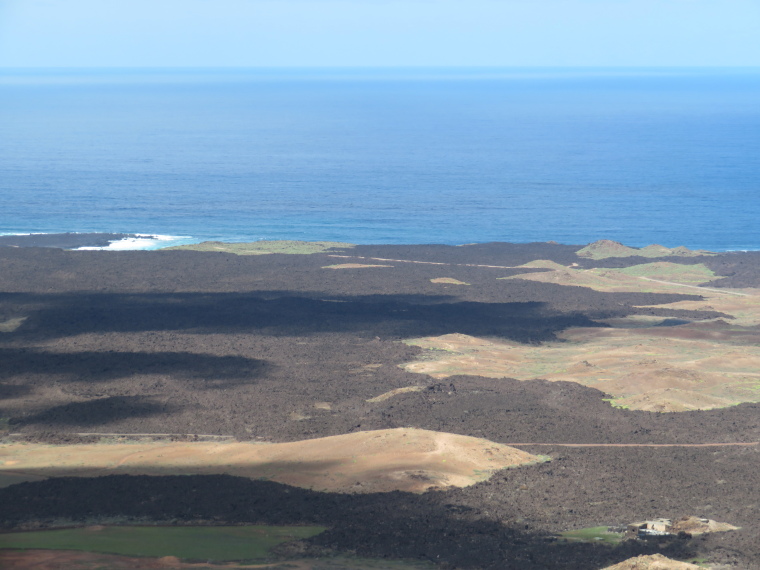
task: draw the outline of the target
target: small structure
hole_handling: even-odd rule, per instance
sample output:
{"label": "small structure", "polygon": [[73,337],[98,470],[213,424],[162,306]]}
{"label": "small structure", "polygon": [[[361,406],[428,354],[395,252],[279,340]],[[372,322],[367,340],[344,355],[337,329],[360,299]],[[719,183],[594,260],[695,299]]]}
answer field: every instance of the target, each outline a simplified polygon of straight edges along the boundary
{"label": "small structure", "polygon": [[660,518],[650,520],[637,522],[629,524],[626,531],[626,538],[643,538],[657,536],[665,536],[672,535],[671,528],[672,523],[671,519]]}
{"label": "small structure", "polygon": [[666,536],[674,536],[682,534],[690,536],[713,532],[725,532],[739,528],[727,523],[722,523],[709,519],[691,516],[689,517],[682,517],[674,522],[670,519],[660,518],[632,523],[627,526],[625,535],[626,539],[657,537]]}

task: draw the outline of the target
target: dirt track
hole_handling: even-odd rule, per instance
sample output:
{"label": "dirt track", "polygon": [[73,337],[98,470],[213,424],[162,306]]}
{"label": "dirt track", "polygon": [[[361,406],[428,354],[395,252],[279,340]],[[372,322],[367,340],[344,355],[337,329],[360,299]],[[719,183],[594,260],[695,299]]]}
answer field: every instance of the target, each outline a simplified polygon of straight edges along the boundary
{"label": "dirt track", "polygon": [[[591,260],[577,257],[573,246],[484,244],[480,246],[358,246],[352,255],[427,262],[386,262],[391,268],[322,270],[337,260],[326,254],[249,256],[191,252],[68,252],[44,249],[0,248],[0,323],[25,318],[17,329],[0,335],[0,418],[31,441],[73,443],[89,440],[75,433],[138,433],[233,434],[242,440],[285,442],[378,429],[413,427],[484,438],[496,442],[558,442],[550,445],[520,444],[527,452],[552,456],[551,463],[503,472],[468,489],[412,495],[397,493],[344,496],[225,476],[74,478],[27,483],[0,490],[0,521],[5,527],[76,520],[141,520],[326,523],[332,530],[308,543],[312,553],[357,551],[365,556],[428,559],[444,566],[478,568],[600,568],[636,555],[660,551],[658,545],[628,544],[610,550],[595,544],[557,544],[548,534],[571,528],[625,523],[651,516],[705,515],[744,527],[723,537],[678,541],[662,551],[675,559],[697,554],[737,568],[760,568],[757,530],[759,477],[757,447],[743,444],[760,440],[760,405],[749,403],[722,409],[667,414],[612,408],[598,390],[572,383],[456,375],[440,381],[400,369],[423,353],[399,341],[456,333],[531,346],[560,339],[570,327],[601,328],[632,316],[682,320],[731,319],[720,307],[707,308],[697,289],[677,292],[613,292],[501,277],[543,272],[547,269],[505,269],[543,258],[565,266],[624,268],[652,261],[640,258]],[[677,261],[709,266],[719,278],[707,286],[759,287],[757,254],[730,254]],[[378,401],[377,396],[410,386],[420,388]],[[471,284],[431,283],[443,277]]]}
{"label": "dirt track", "polygon": [[732,443],[707,443],[685,444],[603,444],[561,443],[510,443],[505,445],[516,446],[542,446],[565,447],[660,447],[717,447],[729,447],[733,446],[746,447],[759,446],[760,442],[734,442]]}

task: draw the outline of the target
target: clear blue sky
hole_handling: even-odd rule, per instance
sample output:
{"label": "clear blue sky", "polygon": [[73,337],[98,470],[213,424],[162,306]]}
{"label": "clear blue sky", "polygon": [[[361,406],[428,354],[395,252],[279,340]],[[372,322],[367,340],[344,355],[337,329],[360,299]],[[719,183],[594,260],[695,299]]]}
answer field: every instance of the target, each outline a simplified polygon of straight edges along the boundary
{"label": "clear blue sky", "polygon": [[760,0],[0,0],[0,67],[333,66],[760,66]]}

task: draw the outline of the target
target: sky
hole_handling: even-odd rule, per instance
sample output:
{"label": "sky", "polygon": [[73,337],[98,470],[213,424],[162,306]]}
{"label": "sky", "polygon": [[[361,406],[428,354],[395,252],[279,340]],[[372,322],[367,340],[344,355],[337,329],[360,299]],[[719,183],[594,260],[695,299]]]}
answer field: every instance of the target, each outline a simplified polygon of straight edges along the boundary
{"label": "sky", "polygon": [[760,0],[0,0],[0,68],[111,67],[297,67],[478,66],[623,67],[680,66],[760,66]]}

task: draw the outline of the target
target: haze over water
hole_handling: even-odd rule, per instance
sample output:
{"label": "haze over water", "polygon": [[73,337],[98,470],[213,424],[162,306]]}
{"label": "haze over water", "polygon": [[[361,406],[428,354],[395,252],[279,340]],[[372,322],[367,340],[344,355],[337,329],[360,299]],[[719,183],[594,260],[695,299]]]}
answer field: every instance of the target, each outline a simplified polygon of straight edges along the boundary
{"label": "haze over water", "polygon": [[266,239],[338,240],[359,243],[442,243],[555,241],[582,244],[604,237],[636,246],[657,243],[715,250],[760,249],[760,70],[471,70],[292,71],[7,72],[0,75],[0,233],[87,231],[136,232],[235,241]]}

